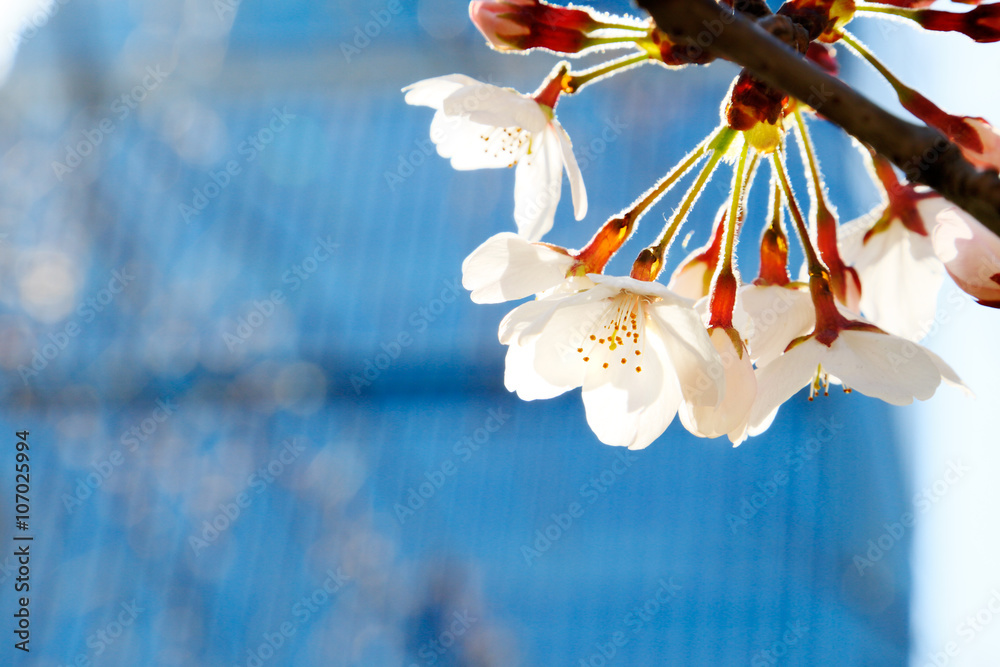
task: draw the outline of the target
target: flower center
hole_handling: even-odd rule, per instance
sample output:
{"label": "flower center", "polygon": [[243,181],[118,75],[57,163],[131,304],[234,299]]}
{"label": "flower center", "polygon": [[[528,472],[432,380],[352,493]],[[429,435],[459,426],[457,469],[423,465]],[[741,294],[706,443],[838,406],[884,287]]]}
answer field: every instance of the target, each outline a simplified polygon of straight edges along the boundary
{"label": "flower center", "polygon": [[643,335],[644,327],[642,297],[624,292],[612,299],[608,307],[597,320],[597,326],[576,351],[583,356],[583,362],[596,363],[606,370],[614,366],[628,366],[632,364],[637,373],[642,371],[641,362],[644,345]]}
{"label": "flower center", "polygon": [[519,127],[497,127],[479,136],[485,143],[484,151],[498,159],[510,159],[508,167],[513,167],[523,155],[530,150],[531,134]]}

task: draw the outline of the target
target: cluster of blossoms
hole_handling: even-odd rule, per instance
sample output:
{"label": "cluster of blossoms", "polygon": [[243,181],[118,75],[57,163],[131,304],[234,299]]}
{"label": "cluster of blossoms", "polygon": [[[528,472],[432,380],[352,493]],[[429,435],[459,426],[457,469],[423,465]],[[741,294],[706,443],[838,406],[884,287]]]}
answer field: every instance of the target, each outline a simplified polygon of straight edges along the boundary
{"label": "cluster of blossoms", "polygon": [[[886,159],[862,146],[871,176],[885,194],[874,212],[842,226],[827,199],[820,166],[807,126],[815,111],[743,71],[733,82],[723,106],[720,126],[634,203],[602,225],[587,245],[577,251],[540,242],[552,226],[566,170],[577,220],[587,215],[587,195],[568,135],[554,115],[559,100],[598,80],[649,62],[668,68],[706,65],[713,57],[698,47],[677,45],[651,21],[602,14],[585,7],[560,7],[537,0],[472,1],[470,17],[492,47],[505,53],[540,49],[571,56],[617,48],[630,49],[626,56],[580,72],[561,61],[534,94],[526,95],[456,74],[421,81],[404,89],[407,103],[434,108],[431,139],[457,170],[516,166],[514,216],[518,233],[500,233],[487,240],[463,262],[463,283],[477,303],[497,303],[533,297],[507,314],[499,328],[499,341],[507,347],[505,385],[525,400],[551,398],[580,386],[589,424],[601,442],[638,449],[648,446],[678,417],[688,432],[707,438],[726,436],[735,444],[768,428],[781,404],[807,386],[810,398],[835,384],[900,406],[931,397],[942,382],[965,388],[952,368],[919,343],[934,317],[936,297],[946,274],[983,305],[1000,307],[1000,238],[930,189],[906,181]],[[850,0],[789,0],[774,14],[762,0],[746,0],[738,9],[793,48],[834,74],[839,69],[833,44],[839,41],[882,73],[908,111],[948,136],[978,168],[1000,170],[1000,136],[982,119],[948,114],[899,81],[845,27],[859,14],[906,17],[929,29],[963,32],[979,42],[1000,40],[1000,4],[982,5],[962,14],[925,9],[926,0],[886,0],[881,4],[863,4]],[[669,248],[707,182],[722,163],[733,166],[731,194],[716,217],[707,243],[684,258],[665,284],[658,280]],[[644,213],[687,173],[698,173],[654,242],[640,251],[628,276],[606,276],[604,267],[635,231]],[[759,276],[742,281],[734,259],[748,192],[760,172],[769,171],[770,206],[761,242]],[[791,186],[785,160],[788,129],[802,153],[809,186],[809,212],[803,211]],[[786,214],[805,254],[805,264],[795,281],[789,271]]]}

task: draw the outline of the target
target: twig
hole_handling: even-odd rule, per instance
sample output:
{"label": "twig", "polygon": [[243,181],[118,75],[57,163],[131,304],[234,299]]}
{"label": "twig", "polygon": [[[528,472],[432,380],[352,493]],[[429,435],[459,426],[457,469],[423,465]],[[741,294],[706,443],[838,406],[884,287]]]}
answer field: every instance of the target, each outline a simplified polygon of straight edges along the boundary
{"label": "twig", "polygon": [[727,59],[745,68],[762,81],[800,100],[891,161],[913,180],[927,185],[974,216],[995,233],[1000,234],[1000,179],[996,171],[980,171],[963,157],[959,148],[937,130],[898,119],[838,79],[830,75],[767,32],[740,12],[711,0],[636,0],[653,18],[657,25],[677,43]]}

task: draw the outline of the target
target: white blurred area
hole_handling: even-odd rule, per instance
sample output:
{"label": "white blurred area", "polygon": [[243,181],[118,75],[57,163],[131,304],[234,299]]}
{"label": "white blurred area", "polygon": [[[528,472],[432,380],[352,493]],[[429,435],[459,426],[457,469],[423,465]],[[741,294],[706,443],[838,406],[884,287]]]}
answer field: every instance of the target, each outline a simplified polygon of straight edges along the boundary
{"label": "white blurred area", "polygon": [[[997,345],[1000,328],[1000,311],[979,306],[946,279],[938,305],[937,318],[924,344],[947,361],[976,395],[972,399],[955,388],[942,386],[931,400],[894,411],[900,427],[903,459],[909,464],[912,497],[923,499],[915,507],[916,523],[913,533],[912,649],[910,667],[995,667],[1000,664],[1000,437],[1000,356]],[[865,31],[851,24],[895,74],[951,114],[985,117],[994,127],[1000,126],[1000,89],[995,83],[1000,66],[1000,44],[977,44],[961,35],[919,32],[904,24],[865,18]],[[889,87],[867,68],[863,86],[868,93],[906,117],[895,102]],[[963,12],[962,6],[940,2],[936,8]]]}
{"label": "white blurred area", "polygon": [[7,79],[19,47],[24,41],[29,40],[42,28],[67,0],[4,0],[0,13],[0,86]]}

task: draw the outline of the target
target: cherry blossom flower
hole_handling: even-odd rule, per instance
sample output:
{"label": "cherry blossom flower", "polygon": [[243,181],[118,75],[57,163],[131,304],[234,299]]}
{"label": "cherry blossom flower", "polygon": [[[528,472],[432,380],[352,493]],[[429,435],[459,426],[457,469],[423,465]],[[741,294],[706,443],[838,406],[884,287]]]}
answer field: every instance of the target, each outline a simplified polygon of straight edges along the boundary
{"label": "cherry blossom flower", "polygon": [[509,347],[506,359],[505,386],[524,400],[551,398],[580,386],[588,423],[602,443],[638,449],[648,446],[669,426],[683,401],[696,407],[717,405],[725,391],[722,363],[691,301],[677,296],[658,283],[628,278],[589,274],[595,286],[574,294],[557,294],[523,304],[508,314],[500,325],[499,341]]}
{"label": "cherry blossom flower", "polygon": [[845,385],[845,391],[857,390],[861,393],[895,405],[907,405],[915,399],[926,400],[932,396],[943,379],[951,383],[961,384],[956,374],[934,354],[910,340],[884,332],[870,323],[848,317],[835,303],[826,278],[812,277],[810,287],[816,313],[816,323],[812,332],[793,341],[782,354],[768,363],[759,366],[757,371],[758,393],[748,421],[750,432],[755,433],[773,418],[777,409],[804,386],[810,386],[810,400],[822,387],[824,392],[831,382]]}
{"label": "cherry blossom flower", "polygon": [[957,207],[950,207],[938,213],[931,234],[934,251],[944,264],[946,270],[960,288],[978,300],[980,304],[1000,309],[1000,238],[975,219]]}
{"label": "cherry blossom flower", "polygon": [[497,87],[457,73],[420,81],[403,89],[407,104],[431,107],[436,110],[431,126],[430,135],[442,157],[449,158],[454,169],[467,170],[517,166],[515,174],[515,218],[519,234],[531,241],[537,241],[551,229],[562,189],[562,172],[564,167],[569,177],[576,219],[583,219],[587,210],[587,198],[582,177],[568,135],[555,118],[553,108],[560,92],[559,81],[565,69],[561,68],[534,96],[523,95],[512,89]]}
{"label": "cherry blossom flower", "polygon": [[908,405],[915,399],[926,400],[934,394],[944,373],[958,379],[948,366],[940,368],[941,361],[923,347],[904,338],[875,330],[849,329],[843,331],[828,345],[810,335],[758,371],[758,396],[749,419],[751,427],[761,424],[782,404],[805,386],[811,386],[810,396],[832,381],[842,383],[848,388],[895,405]]}
{"label": "cherry blossom flower", "polygon": [[940,196],[921,198],[903,207],[890,205],[882,216],[873,223],[870,216],[845,225],[840,242],[844,260],[853,265],[861,280],[860,312],[870,321],[885,331],[916,341],[923,338],[934,318],[937,306],[937,296],[944,279],[944,268],[935,254],[927,229],[927,222],[933,223],[938,213],[950,204]]}

